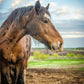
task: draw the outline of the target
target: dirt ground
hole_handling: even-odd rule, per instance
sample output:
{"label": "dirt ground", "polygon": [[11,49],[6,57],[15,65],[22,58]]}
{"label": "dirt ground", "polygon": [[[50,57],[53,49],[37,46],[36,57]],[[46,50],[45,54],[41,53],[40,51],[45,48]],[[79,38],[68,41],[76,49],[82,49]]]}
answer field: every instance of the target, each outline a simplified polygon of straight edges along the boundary
{"label": "dirt ground", "polygon": [[68,70],[64,69],[57,69],[43,68],[30,68],[26,70],[26,84],[84,84],[84,71],[72,70],[70,70],[66,69]]}

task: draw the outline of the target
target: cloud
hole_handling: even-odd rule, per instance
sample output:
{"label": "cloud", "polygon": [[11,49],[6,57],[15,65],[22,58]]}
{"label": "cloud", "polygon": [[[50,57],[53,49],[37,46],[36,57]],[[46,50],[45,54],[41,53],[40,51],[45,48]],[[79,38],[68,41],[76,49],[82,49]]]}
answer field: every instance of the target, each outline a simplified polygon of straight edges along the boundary
{"label": "cloud", "polygon": [[[52,9],[51,12],[56,14],[59,15],[67,14],[69,11],[68,10],[68,6],[65,5],[59,8],[54,7],[56,8],[52,7],[54,8]],[[52,3],[54,4],[56,3]],[[57,7],[57,4],[56,5]],[[53,6],[54,6],[55,5],[53,5]]]}
{"label": "cloud", "polygon": [[59,32],[62,34],[84,34],[84,32]]}
{"label": "cloud", "polygon": [[59,9],[61,13],[67,13],[68,11],[68,7],[66,6],[64,6]]}
{"label": "cloud", "polygon": [[84,38],[84,35],[62,35],[63,38]]}
{"label": "cloud", "polygon": [[71,9],[73,8],[69,9],[71,8],[69,7],[65,5],[66,6],[63,6],[59,8],[52,8],[54,9],[50,11],[53,17],[53,19],[62,20],[84,20],[84,11],[79,9],[78,10],[76,9]]}
{"label": "cloud", "polygon": [[[39,1],[37,0],[33,0],[35,1],[31,1],[27,4],[23,6],[27,6],[26,7],[28,6],[35,5],[36,1]],[[45,5],[46,1],[44,0],[40,0],[40,4],[45,7]]]}
{"label": "cloud", "polygon": [[78,19],[80,19],[84,20],[84,10],[81,10],[79,9],[75,11],[75,13]]}
{"label": "cloud", "polygon": [[75,11],[75,13],[80,14],[84,14],[84,10],[80,9],[82,10],[78,9]]}
{"label": "cloud", "polygon": [[12,3],[12,7],[15,8],[20,7],[18,6],[26,2],[28,0],[14,0]]}
{"label": "cloud", "polygon": [[58,5],[56,3],[52,2],[50,2],[50,6],[52,7],[56,7]]}
{"label": "cloud", "polygon": [[60,34],[61,34],[63,38],[84,38],[84,32],[60,32]]}
{"label": "cloud", "polygon": [[32,0],[31,2],[23,6],[26,6],[24,7],[30,6],[35,4]]}
{"label": "cloud", "polygon": [[81,10],[76,10],[76,13],[81,13]]}

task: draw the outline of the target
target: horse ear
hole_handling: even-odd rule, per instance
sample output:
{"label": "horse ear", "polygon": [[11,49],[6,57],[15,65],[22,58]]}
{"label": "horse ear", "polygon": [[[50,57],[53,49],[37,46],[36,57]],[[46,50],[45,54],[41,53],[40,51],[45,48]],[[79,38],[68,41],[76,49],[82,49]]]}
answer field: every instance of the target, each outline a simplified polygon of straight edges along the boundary
{"label": "horse ear", "polygon": [[35,10],[38,15],[41,7],[40,2],[39,0],[38,0],[35,5]]}
{"label": "horse ear", "polygon": [[49,9],[49,5],[50,5],[49,3],[46,7],[47,11]]}

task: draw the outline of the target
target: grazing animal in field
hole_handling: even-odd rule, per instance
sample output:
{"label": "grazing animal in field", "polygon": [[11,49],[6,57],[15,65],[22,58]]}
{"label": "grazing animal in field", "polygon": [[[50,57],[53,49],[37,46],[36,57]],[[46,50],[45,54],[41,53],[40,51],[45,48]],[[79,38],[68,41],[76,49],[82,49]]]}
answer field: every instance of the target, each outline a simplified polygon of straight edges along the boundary
{"label": "grazing animal in field", "polygon": [[31,6],[27,7],[19,8],[15,10],[11,13],[7,19],[2,25],[0,29],[0,84],[24,84],[24,70],[27,66],[27,61],[30,55],[31,43],[31,36],[41,42],[45,44],[50,49],[58,52],[63,50],[63,40],[59,33],[55,28],[50,19],[50,13],[48,11],[49,5],[49,3],[47,7],[45,7],[41,6],[40,2],[38,0],[35,5],[36,6]]}

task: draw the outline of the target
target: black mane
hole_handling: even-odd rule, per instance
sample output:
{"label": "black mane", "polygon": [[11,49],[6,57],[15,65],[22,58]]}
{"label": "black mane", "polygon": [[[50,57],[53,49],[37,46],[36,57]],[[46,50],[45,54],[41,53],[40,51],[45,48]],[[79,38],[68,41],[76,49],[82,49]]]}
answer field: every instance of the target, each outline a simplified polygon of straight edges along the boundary
{"label": "black mane", "polygon": [[9,17],[11,16],[10,21],[11,19],[11,23],[15,18],[16,20],[16,17],[20,17],[24,15],[26,13],[30,11],[33,7],[34,6],[27,6],[29,7],[24,7],[15,9]]}
{"label": "black mane", "polygon": [[33,7],[34,6],[27,6],[29,7],[24,7],[15,9],[8,17],[2,25],[0,29],[5,25],[5,23],[9,24],[10,25],[16,18],[20,18],[22,16],[26,13],[30,11]]}

